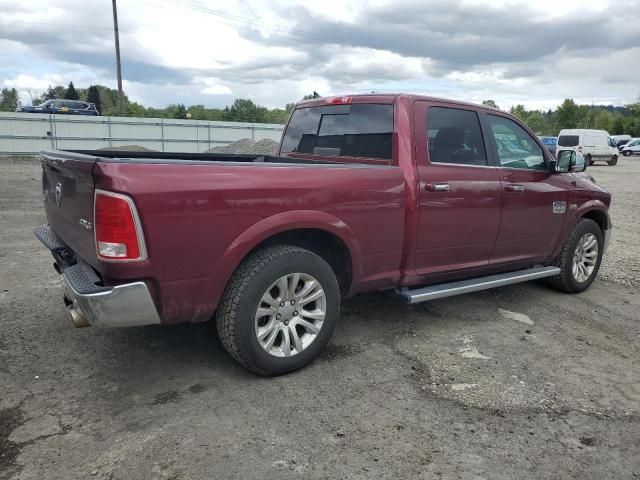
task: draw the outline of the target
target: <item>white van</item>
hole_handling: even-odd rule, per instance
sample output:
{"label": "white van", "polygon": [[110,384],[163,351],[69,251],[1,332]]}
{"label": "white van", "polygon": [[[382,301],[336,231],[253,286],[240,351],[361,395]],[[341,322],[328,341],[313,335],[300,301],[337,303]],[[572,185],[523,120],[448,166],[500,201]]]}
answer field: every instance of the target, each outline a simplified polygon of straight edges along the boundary
{"label": "white van", "polygon": [[557,152],[564,150],[574,150],[580,153],[584,156],[586,164],[590,165],[597,161],[605,161],[610,165],[616,165],[618,158],[618,150],[614,144],[608,132],[602,130],[580,129],[562,129],[559,134],[557,146]]}

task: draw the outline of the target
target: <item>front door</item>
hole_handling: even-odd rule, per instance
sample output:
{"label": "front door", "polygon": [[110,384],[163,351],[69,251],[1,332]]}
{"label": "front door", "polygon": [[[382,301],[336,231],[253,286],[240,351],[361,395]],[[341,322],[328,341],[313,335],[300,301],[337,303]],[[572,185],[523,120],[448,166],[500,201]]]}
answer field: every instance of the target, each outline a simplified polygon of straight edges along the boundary
{"label": "front door", "polygon": [[457,271],[488,265],[490,255],[494,247],[499,228],[501,204],[500,181],[497,168],[489,164],[478,115],[473,109],[451,108],[446,104],[417,102],[414,112],[417,164],[419,179],[419,219],[415,259],[415,270],[420,275],[425,275]]}
{"label": "front door", "polygon": [[545,260],[551,255],[558,241],[568,210],[568,191],[571,187],[571,175],[555,174],[550,171],[542,148],[526,130],[509,118],[488,113],[485,117],[494,153],[500,164],[499,172],[502,191],[502,214],[500,229],[494,251],[491,257],[491,263]]}

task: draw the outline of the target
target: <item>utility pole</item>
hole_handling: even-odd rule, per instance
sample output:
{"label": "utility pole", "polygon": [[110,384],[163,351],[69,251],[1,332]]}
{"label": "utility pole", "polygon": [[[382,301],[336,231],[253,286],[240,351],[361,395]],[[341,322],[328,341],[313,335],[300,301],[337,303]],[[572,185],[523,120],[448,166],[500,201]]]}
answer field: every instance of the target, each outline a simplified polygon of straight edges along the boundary
{"label": "utility pole", "polygon": [[117,15],[117,11],[116,0],[112,0],[115,42],[116,58],[117,86],[118,88],[117,106],[117,110],[120,115],[124,114],[123,113],[123,95],[122,82],[121,63],[120,54],[119,35]]}

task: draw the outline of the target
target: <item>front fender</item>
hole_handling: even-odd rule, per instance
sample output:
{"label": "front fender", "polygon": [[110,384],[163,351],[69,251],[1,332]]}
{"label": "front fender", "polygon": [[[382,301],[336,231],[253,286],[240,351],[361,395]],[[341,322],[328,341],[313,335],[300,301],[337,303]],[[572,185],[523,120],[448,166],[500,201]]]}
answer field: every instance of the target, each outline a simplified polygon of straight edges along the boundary
{"label": "front fender", "polygon": [[349,250],[352,261],[353,280],[357,281],[360,276],[361,256],[361,250],[356,237],[351,229],[345,222],[334,216],[325,212],[304,210],[299,210],[280,213],[266,218],[251,226],[234,240],[215,265],[209,288],[206,289],[207,298],[206,303],[212,302],[215,309],[227,283],[233,273],[244,258],[258,245],[272,236],[292,230],[305,229],[316,229],[325,231],[332,234],[341,239]]}
{"label": "front fender", "polygon": [[578,221],[591,211],[597,211],[603,213],[606,219],[605,230],[608,230],[612,228],[610,217],[607,206],[604,202],[598,199],[591,199],[571,209],[573,201],[570,203],[568,212],[570,216],[565,223],[557,245],[554,251],[553,258],[556,258],[573,230]]}

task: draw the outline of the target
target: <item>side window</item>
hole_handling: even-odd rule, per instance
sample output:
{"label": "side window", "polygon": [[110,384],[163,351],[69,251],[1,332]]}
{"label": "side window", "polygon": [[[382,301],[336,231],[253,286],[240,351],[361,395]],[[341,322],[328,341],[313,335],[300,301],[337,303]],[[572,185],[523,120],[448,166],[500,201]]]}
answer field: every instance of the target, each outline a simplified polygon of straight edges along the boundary
{"label": "side window", "polygon": [[429,158],[432,163],[444,163],[483,166],[487,165],[485,147],[477,114],[472,111],[453,108],[431,107],[427,113],[428,146]]}
{"label": "side window", "polygon": [[542,149],[537,144],[527,132],[515,122],[507,118],[493,115],[487,115],[488,120],[497,146],[500,163],[502,167],[535,170],[545,170],[547,169]]}
{"label": "side window", "polygon": [[63,102],[59,100],[54,100],[51,105],[52,107],[57,108],[61,108],[63,106]]}

